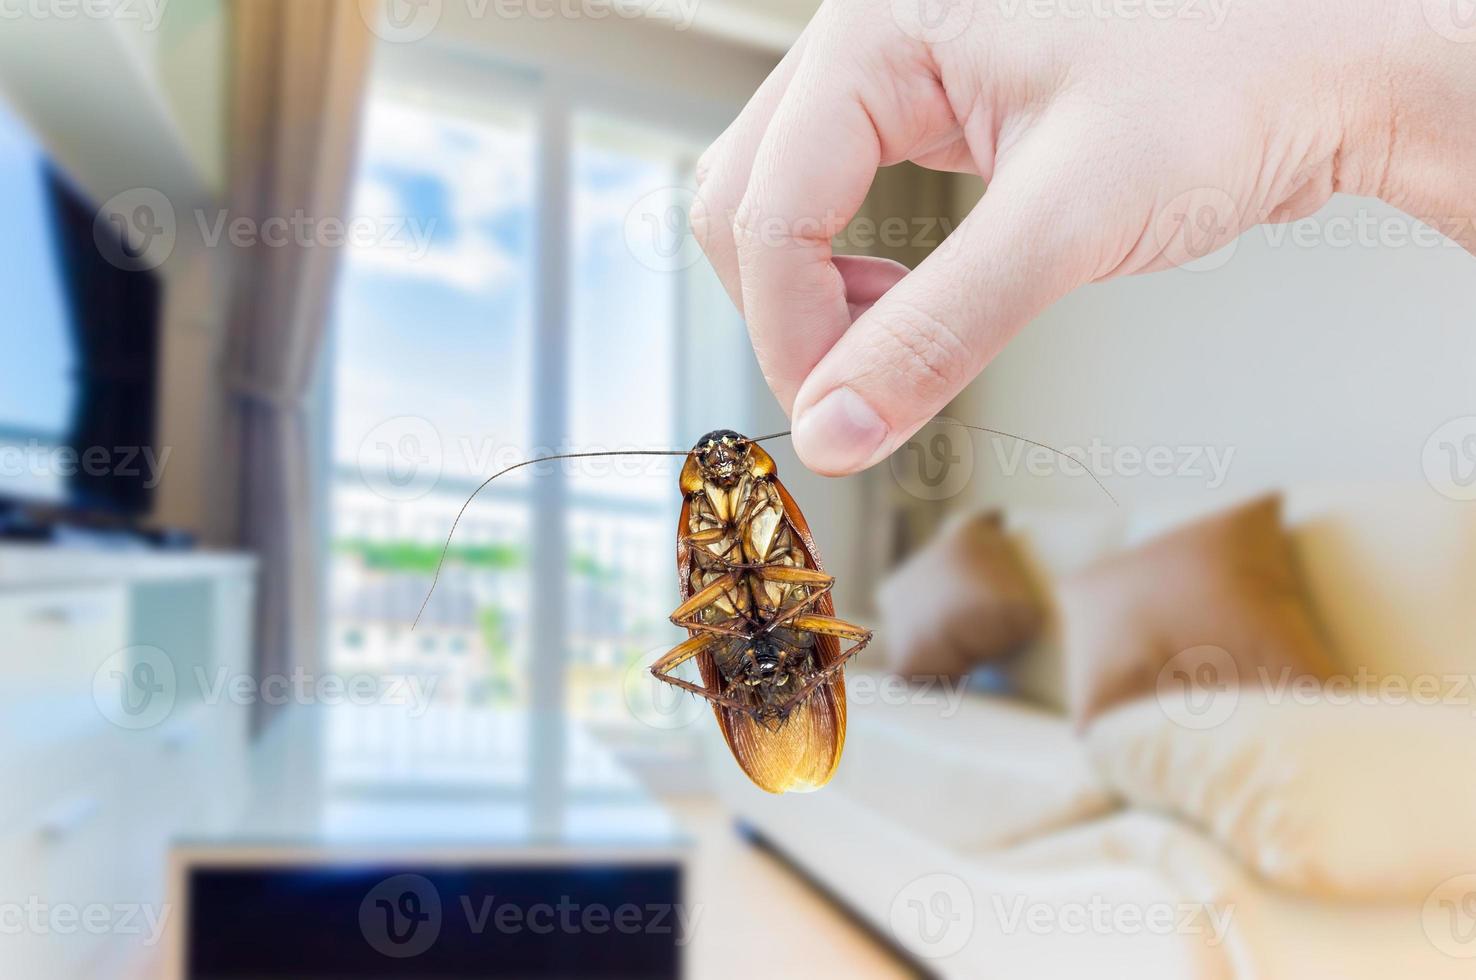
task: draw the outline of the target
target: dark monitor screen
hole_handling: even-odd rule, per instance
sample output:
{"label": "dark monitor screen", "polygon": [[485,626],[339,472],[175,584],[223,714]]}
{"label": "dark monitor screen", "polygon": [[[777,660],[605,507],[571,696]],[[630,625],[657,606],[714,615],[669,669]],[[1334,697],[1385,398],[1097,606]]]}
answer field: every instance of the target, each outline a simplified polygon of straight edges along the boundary
{"label": "dark monitor screen", "polygon": [[104,253],[111,230],[98,207],[65,176],[21,120],[0,101],[0,186],[6,187],[6,207],[0,209],[0,403],[0,498],[135,515],[149,510],[159,470],[146,464],[148,456],[159,459],[155,438],[162,282],[154,271],[121,268]]}

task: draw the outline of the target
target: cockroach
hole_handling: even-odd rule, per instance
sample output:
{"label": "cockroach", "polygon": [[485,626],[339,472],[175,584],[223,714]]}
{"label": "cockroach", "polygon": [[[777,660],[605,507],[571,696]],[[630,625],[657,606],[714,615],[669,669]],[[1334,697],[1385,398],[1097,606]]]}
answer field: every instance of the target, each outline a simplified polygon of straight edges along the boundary
{"label": "cockroach", "polygon": [[[834,578],[826,574],[808,524],[798,505],[778,477],[774,460],[759,444],[789,435],[788,431],[751,439],[728,429],[704,435],[690,450],[633,450],[555,454],[517,463],[490,477],[474,491],[455,518],[440,560],[444,562],[457,526],[473,499],[494,480],[518,468],[561,459],[640,455],[686,456],[679,479],[682,502],[675,541],[680,600],[669,621],[687,630],[688,638],[657,659],[650,669],[654,678],[708,700],[727,745],[742,770],[759,787],[771,793],[814,791],[827,783],[837,771],[845,741],[847,709],[843,674],[846,664],[872,640],[872,630],[835,617],[833,598]],[[1006,432],[948,420],[951,424],[1040,446],[1079,463],[1067,453]],[[695,659],[702,684],[674,676],[673,670]],[[421,614],[439,582],[439,563]],[[1110,497],[1099,478],[1085,470]]]}
{"label": "cockroach", "polygon": [[[829,782],[839,763],[845,739],[846,713],[843,668],[873,638],[871,630],[836,618],[831,593],[836,581],[825,573],[805,516],[777,476],[775,461],[759,444],[729,430],[717,430],[699,440],[682,468],[679,485],[684,498],[678,524],[677,563],[682,601],[670,618],[690,636],[653,664],[650,672],[658,679],[711,701],[717,723],[736,761],[754,783],[770,793],[813,790]],[[703,682],[700,686],[672,675],[673,669],[695,658]]]}

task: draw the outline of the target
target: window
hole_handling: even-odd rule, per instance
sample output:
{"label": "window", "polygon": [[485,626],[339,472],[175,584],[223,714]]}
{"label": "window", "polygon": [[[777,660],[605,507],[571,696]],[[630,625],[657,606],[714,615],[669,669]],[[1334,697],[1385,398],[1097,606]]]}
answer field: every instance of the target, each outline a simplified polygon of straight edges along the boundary
{"label": "window", "polygon": [[[393,90],[377,92],[367,112],[353,215],[367,242],[347,255],[340,279],[334,372],[332,634],[357,637],[354,667],[399,675],[430,671],[428,656],[447,643],[463,643],[478,653],[437,679],[436,697],[464,705],[517,705],[527,698],[518,667],[528,656],[528,634],[520,612],[527,607],[530,531],[526,479],[510,479],[489,492],[461,523],[447,569],[416,633],[408,631],[430,584],[448,528],[465,498],[500,458],[529,444],[533,342],[534,128],[532,113],[501,105],[468,113],[427,103]],[[335,649],[329,662],[343,667],[343,654]]]}
{"label": "window", "polygon": [[[649,233],[641,219],[676,207],[681,187],[687,183],[699,148],[604,115],[581,115],[572,126],[570,272],[570,430],[578,446],[678,448],[695,437],[681,431],[677,351],[680,322],[680,289],[670,264],[653,260],[631,236]],[[649,649],[676,641],[676,632],[667,620],[677,591],[673,561],[679,457],[637,457],[579,469],[570,479],[571,505],[568,514],[569,563],[567,708],[574,717],[602,725],[622,725],[632,720],[622,691],[626,674]],[[655,234],[676,240],[664,225]]]}
{"label": "window", "polygon": [[[684,231],[695,156],[715,133],[663,115],[667,110],[602,94],[599,107],[568,98],[562,85],[477,72],[477,84],[451,87],[380,71],[365,129],[356,196],[356,219],[381,229],[378,246],[355,249],[342,271],[334,345],[331,615],[333,669],[421,675],[435,682],[434,700],[443,710],[527,716],[536,727],[571,717],[606,734],[656,734],[627,698],[628,678],[681,636],[666,620],[678,595],[674,560],[680,456],[571,461],[515,471],[483,491],[461,519],[437,588],[414,634],[409,631],[462,502],[489,474],[538,453],[633,448],[686,448],[708,428],[747,425],[748,354],[741,322]],[[725,377],[693,377],[692,363],[730,364]],[[529,730],[528,753],[566,742]],[[579,769],[576,738],[567,742],[572,768]]]}

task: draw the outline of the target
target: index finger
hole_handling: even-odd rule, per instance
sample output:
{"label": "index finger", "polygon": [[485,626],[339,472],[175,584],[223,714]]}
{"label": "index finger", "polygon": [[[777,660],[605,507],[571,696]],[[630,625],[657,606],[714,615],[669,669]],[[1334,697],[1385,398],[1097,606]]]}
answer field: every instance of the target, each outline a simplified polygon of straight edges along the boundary
{"label": "index finger", "polygon": [[880,139],[856,89],[846,80],[825,72],[813,61],[801,66],[774,115],[758,149],[748,187],[733,221],[744,309],[755,351],[771,388],[788,412],[803,380],[850,325],[844,279],[834,264],[831,239],[842,231],[861,206],[881,161]]}

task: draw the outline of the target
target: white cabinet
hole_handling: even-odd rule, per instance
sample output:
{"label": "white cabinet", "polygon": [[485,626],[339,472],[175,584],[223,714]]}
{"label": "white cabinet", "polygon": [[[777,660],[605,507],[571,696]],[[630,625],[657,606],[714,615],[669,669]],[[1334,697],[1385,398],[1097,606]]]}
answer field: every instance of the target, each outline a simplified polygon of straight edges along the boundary
{"label": "white cabinet", "polygon": [[2,975],[49,980],[115,975],[159,951],[148,948],[152,923],[165,911],[168,849],[175,836],[219,827],[233,818],[246,793],[250,706],[211,697],[202,680],[248,673],[254,566],[248,558],[220,555],[93,554],[59,549],[0,547],[0,726],[0,962]]}

